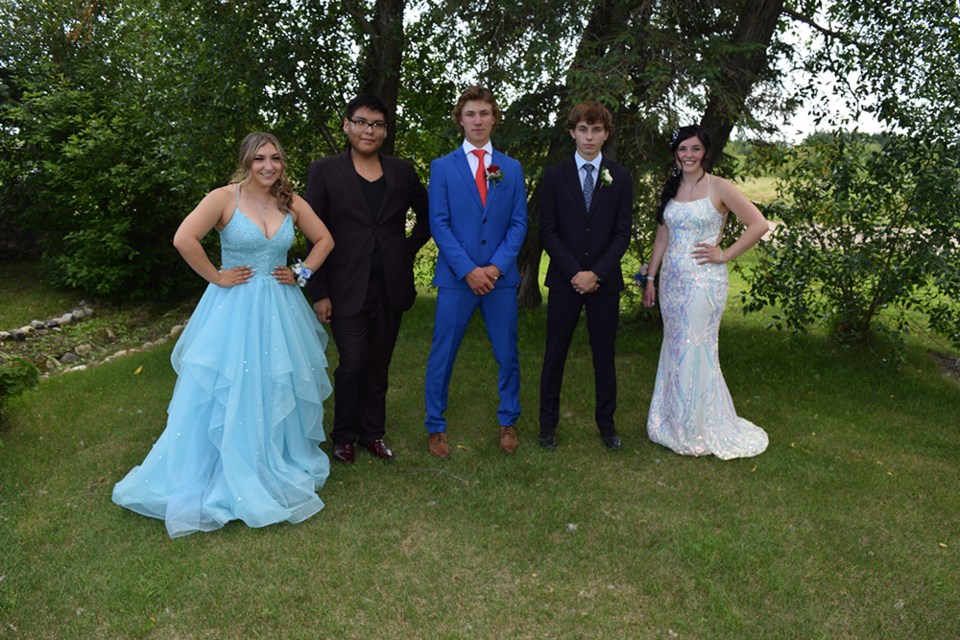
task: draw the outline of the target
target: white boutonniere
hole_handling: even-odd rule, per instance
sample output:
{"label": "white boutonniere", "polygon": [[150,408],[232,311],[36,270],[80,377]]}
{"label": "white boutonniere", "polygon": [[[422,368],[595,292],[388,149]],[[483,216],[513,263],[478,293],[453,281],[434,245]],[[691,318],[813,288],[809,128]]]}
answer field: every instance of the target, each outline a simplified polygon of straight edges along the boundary
{"label": "white boutonniere", "polygon": [[601,185],[609,187],[613,183],[613,179],[611,174],[607,168],[602,168],[600,172],[600,179]]}

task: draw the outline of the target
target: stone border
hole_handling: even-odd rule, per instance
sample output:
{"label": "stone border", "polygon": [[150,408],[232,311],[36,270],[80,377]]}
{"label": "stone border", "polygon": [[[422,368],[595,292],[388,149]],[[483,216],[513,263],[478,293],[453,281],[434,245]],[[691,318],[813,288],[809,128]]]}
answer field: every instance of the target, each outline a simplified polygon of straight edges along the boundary
{"label": "stone border", "polygon": [[11,340],[26,340],[36,331],[56,329],[64,325],[79,321],[94,315],[94,311],[85,301],[81,301],[79,305],[71,311],[60,316],[44,320],[33,320],[27,325],[7,331],[0,331],[0,342]]}
{"label": "stone border", "polygon": [[[122,349],[101,359],[95,359],[82,364],[76,364],[83,358],[94,355],[96,349],[93,345],[86,343],[80,344],[58,357],[48,355],[46,359],[46,370],[40,376],[42,380],[56,375],[85,370],[114,360],[123,356],[130,355],[151,349],[177,337],[182,331],[186,322],[172,326],[168,334],[157,339],[129,349]],[[27,325],[7,331],[0,331],[0,344],[7,341],[23,341],[50,331],[58,331],[65,325],[81,321],[94,315],[94,311],[85,301],[81,301],[78,306],[71,311],[46,320],[33,320]]]}
{"label": "stone border", "polygon": [[[184,323],[173,326],[167,335],[161,337],[154,341],[148,341],[139,346],[128,349],[122,349],[99,360],[93,360],[89,362],[61,369],[60,366],[71,363],[65,360],[69,355],[79,359],[79,354],[71,352],[66,353],[58,360],[51,357],[48,358],[48,370],[39,376],[44,379],[57,375],[81,371],[110,362],[119,358],[149,350],[179,336],[185,327]],[[83,345],[79,345],[74,351],[79,351]]]}

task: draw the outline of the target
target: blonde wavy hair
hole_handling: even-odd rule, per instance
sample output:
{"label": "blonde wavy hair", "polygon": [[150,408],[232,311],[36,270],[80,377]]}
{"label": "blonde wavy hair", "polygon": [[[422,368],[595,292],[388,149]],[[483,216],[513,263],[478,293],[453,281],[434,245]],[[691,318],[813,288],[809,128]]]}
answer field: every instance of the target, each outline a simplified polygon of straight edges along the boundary
{"label": "blonde wavy hair", "polygon": [[272,144],[277,150],[280,156],[282,166],[279,177],[272,185],[270,191],[271,195],[277,198],[280,210],[285,212],[291,210],[293,199],[293,190],[287,174],[287,157],[277,138],[270,133],[262,132],[254,132],[247,135],[241,144],[239,154],[238,167],[230,183],[242,186],[250,182],[252,174],[252,165],[257,151],[265,144]]}

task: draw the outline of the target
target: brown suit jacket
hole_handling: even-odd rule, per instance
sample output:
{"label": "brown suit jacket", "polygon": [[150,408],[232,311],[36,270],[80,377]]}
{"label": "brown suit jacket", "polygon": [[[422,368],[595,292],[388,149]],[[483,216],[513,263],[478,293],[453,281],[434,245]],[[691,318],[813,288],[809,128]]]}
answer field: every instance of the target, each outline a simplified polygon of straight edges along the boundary
{"label": "brown suit jacket", "polygon": [[[348,316],[358,313],[364,301],[368,286],[375,240],[379,244],[386,287],[391,305],[400,312],[411,308],[416,296],[413,269],[414,259],[418,251],[430,238],[428,214],[428,194],[410,162],[381,154],[380,159],[387,185],[380,211],[375,215],[369,210],[361,189],[360,176],[355,172],[349,150],[314,161],[310,166],[305,199],[327,226],[335,242],[335,247],[324,264],[308,281],[308,287],[314,301],[330,297],[334,316]],[[416,218],[410,237],[406,234],[407,212],[413,208]]]}

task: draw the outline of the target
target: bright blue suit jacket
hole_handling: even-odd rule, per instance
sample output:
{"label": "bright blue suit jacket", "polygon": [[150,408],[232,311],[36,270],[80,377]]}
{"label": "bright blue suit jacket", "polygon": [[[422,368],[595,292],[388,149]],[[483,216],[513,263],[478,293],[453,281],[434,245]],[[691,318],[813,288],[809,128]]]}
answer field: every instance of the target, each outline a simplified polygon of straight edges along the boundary
{"label": "bright blue suit jacket", "polygon": [[496,150],[492,152],[491,164],[499,167],[504,177],[498,182],[489,181],[486,206],[482,205],[475,179],[463,149],[459,147],[451,153],[432,161],[429,185],[429,216],[431,233],[439,251],[433,282],[434,286],[470,289],[463,278],[475,268],[492,264],[498,267],[502,274],[496,284],[497,288],[519,285],[520,279],[516,259],[525,238],[527,227],[525,184],[520,163]]}

